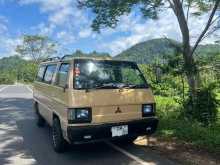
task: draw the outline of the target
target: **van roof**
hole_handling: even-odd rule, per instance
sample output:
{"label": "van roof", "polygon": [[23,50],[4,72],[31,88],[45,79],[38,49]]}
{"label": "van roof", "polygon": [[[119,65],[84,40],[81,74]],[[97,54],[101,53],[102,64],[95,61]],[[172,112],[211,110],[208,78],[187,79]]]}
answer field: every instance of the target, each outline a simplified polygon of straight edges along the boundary
{"label": "van roof", "polygon": [[[95,60],[105,60],[109,61],[107,60],[112,61],[121,61],[123,60],[116,60],[110,57],[88,57],[90,56],[86,57],[84,57],[80,56],[82,57],[73,56],[65,55],[67,56],[63,56],[62,58],[55,57],[53,58],[49,58],[40,63],[43,64],[50,64],[59,62],[63,61],[61,62],[66,62],[78,59],[82,59]],[[125,62],[132,62],[130,61],[123,61]]]}

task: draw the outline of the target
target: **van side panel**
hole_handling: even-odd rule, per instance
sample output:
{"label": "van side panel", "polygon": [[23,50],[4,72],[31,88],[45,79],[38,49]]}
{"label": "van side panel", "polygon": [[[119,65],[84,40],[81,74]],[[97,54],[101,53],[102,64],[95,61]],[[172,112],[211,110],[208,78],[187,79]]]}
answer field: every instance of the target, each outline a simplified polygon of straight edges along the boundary
{"label": "van side panel", "polygon": [[39,106],[39,111],[42,116],[47,120],[48,124],[52,125],[51,124],[51,122],[53,111],[53,100],[51,98],[53,94],[53,93],[50,92],[53,91],[52,87],[51,85],[39,82],[35,82],[34,89],[34,97],[37,102],[38,102]]}
{"label": "van side panel", "polygon": [[50,92],[54,94],[53,95],[51,98],[53,103],[52,107],[54,111],[54,115],[55,114],[59,117],[61,124],[62,129],[65,130],[68,123],[67,122],[67,112],[69,101],[69,92],[67,89],[64,93],[64,89],[62,87],[54,86],[53,89],[54,90]]}

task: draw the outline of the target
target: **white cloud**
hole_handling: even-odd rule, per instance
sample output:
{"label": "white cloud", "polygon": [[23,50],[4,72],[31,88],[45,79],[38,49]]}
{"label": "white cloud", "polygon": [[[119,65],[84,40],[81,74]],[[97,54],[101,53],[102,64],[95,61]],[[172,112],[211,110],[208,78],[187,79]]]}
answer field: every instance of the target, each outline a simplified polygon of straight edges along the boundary
{"label": "white cloud", "polygon": [[36,26],[29,28],[35,33],[37,33],[41,35],[52,36],[56,27],[54,24],[52,24],[46,25],[45,23],[41,23]]}
{"label": "white cloud", "polygon": [[91,21],[88,17],[87,13],[77,8],[77,4],[76,6],[77,1],[75,0],[21,0],[20,5],[38,4],[41,12],[47,14],[48,18],[47,22],[43,22],[40,24],[32,28],[33,29],[39,33],[43,35],[47,35],[54,38],[59,41],[60,44],[65,46],[78,40],[82,38],[87,38],[92,36],[94,37],[93,33],[90,27]]}
{"label": "white cloud", "polygon": [[72,5],[74,1],[75,0],[21,0],[19,1],[21,5],[25,5],[34,4],[32,3],[38,4],[42,13],[49,13],[49,21],[52,23],[60,25],[66,22],[69,16],[73,13],[72,9]]}
{"label": "white cloud", "polygon": [[61,25],[65,23],[67,23],[65,22],[69,19],[67,19],[72,13],[72,8],[70,7],[66,7],[68,8],[64,8],[59,11],[60,12],[55,12],[54,14],[49,17],[49,21],[52,23],[59,25]]}
{"label": "white cloud", "polygon": [[57,34],[57,38],[58,40],[59,38],[60,42],[61,40],[63,45],[67,45],[73,43],[75,41],[75,37],[74,34],[70,34],[70,33],[66,31],[62,31],[58,33]]}
{"label": "white cloud", "polygon": [[9,37],[8,31],[8,27],[7,25],[8,21],[5,17],[1,16],[0,17],[0,36],[1,34],[0,41],[0,57],[8,55],[10,55],[12,52],[14,44],[13,40]]}
{"label": "white cloud", "polygon": [[17,45],[20,44],[21,44],[22,40],[19,38],[14,38],[7,36],[2,36],[0,39],[0,57],[13,55],[17,53],[15,51]]}
{"label": "white cloud", "polygon": [[92,35],[92,31],[89,27],[88,29],[84,29],[79,32],[79,37],[82,38],[86,38],[91,36]]}
{"label": "white cloud", "polygon": [[8,32],[8,28],[7,25],[8,21],[5,17],[1,16],[0,17],[0,34],[4,34]]}

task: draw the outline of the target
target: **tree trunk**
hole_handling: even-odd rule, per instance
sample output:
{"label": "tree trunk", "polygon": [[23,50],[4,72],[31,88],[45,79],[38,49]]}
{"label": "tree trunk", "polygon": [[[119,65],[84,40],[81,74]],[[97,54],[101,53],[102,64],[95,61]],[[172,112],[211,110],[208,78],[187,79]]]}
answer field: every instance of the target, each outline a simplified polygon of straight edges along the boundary
{"label": "tree trunk", "polygon": [[197,84],[197,70],[195,62],[193,57],[191,48],[190,43],[189,29],[188,26],[187,21],[184,14],[183,5],[181,1],[179,0],[173,0],[173,3],[170,2],[171,7],[173,10],[177,18],[182,35],[182,51],[184,62],[184,68],[187,79],[187,80],[189,87],[189,94],[192,99],[192,101],[194,100],[196,96]]}
{"label": "tree trunk", "polygon": [[186,54],[183,54],[184,60],[184,64],[185,64],[184,68],[187,79],[187,80],[189,87],[189,94],[192,99],[193,100],[194,100],[196,96],[196,92],[198,87],[198,81],[200,81],[196,78],[198,78],[198,73],[196,65],[194,61],[194,60],[193,56],[189,55],[191,54],[190,50],[189,52],[186,52]]}

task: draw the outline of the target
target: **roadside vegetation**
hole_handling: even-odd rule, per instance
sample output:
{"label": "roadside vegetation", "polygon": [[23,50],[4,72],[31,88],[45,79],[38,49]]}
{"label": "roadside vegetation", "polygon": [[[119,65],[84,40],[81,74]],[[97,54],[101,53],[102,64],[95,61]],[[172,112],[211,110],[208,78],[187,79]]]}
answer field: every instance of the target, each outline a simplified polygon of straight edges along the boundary
{"label": "roadside vegetation", "polygon": [[200,149],[204,149],[207,151],[220,154],[220,85],[219,87],[220,79],[219,75],[220,71],[219,65],[220,59],[220,55],[216,54],[212,58],[208,56],[198,59],[197,62],[200,69],[200,78],[203,80],[197,96],[197,104],[193,110],[194,111],[189,111],[189,106],[187,106],[189,97],[187,93],[189,89],[185,77],[181,72],[181,64],[174,65],[170,65],[169,61],[175,64],[175,59],[169,58],[167,63],[159,64],[156,62],[149,65],[144,64],[140,65],[141,69],[151,85],[155,94],[157,105],[157,114],[160,119],[159,128],[156,135],[159,139],[171,141],[175,139],[184,143],[188,143]]}

